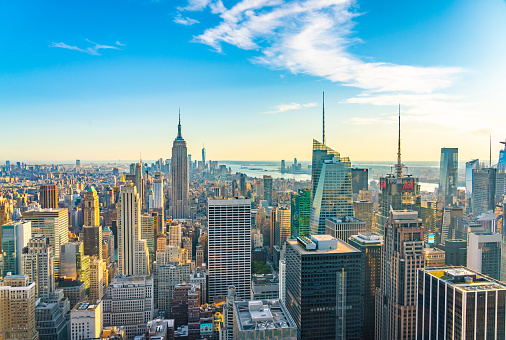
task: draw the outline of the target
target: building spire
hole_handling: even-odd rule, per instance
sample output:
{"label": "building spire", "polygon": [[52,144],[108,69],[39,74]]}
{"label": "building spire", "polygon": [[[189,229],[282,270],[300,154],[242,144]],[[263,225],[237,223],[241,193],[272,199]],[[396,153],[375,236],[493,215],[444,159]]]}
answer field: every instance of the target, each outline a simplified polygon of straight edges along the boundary
{"label": "building spire", "polygon": [[397,163],[395,167],[396,169],[396,177],[401,177],[402,175],[402,170],[403,166],[401,162],[401,123],[400,125],[401,117],[400,104],[399,102],[398,122],[398,144]]}
{"label": "building spire", "polygon": [[325,134],[325,117],[324,100],[324,90],[323,92],[323,113],[322,111],[323,115],[323,137],[322,141],[324,145],[326,145]]}
{"label": "building spire", "polygon": [[177,138],[182,138],[181,131],[181,126],[180,111],[180,107],[179,109],[179,118],[178,129],[178,133]]}
{"label": "building spire", "polygon": [[491,164],[491,133],[490,135],[489,150],[489,165],[490,169],[492,167]]}

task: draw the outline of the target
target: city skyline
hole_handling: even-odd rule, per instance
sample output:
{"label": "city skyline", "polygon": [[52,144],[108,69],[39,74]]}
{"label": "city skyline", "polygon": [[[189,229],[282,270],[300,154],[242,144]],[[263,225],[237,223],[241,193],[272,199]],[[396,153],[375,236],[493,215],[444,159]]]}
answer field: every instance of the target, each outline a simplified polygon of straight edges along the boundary
{"label": "city skyline", "polygon": [[[282,1],[237,1],[235,5],[213,0],[192,0],[175,3],[164,1],[120,1],[106,5],[93,2],[64,7],[27,1],[22,11],[20,3],[4,4],[4,11],[12,13],[2,24],[5,30],[17,33],[3,39],[5,46],[15,46],[10,53],[1,54],[2,119],[8,128],[0,139],[5,148],[1,158],[21,161],[134,159],[141,151],[146,159],[168,158],[173,129],[180,106],[190,155],[200,155],[201,144],[205,142],[209,159],[250,160],[310,159],[311,139],[321,135],[321,92],[326,91],[327,144],[355,160],[382,160],[395,158],[396,130],[395,122],[396,106],[401,103],[403,118],[403,159],[436,161],[441,147],[458,147],[462,159],[487,158],[489,137],[492,133],[492,154],[498,153],[504,130],[500,117],[506,106],[502,97],[505,62],[501,57],[505,48],[496,43],[505,29],[506,4],[500,1],[445,3],[431,1],[420,4],[375,3],[371,1],[334,0],[326,2]],[[34,138],[41,128],[58,132]],[[22,17],[31,19],[28,27],[21,27]],[[289,31],[289,22],[296,22],[298,30]],[[87,142],[83,144],[78,136],[86,136]],[[129,138],[134,132],[139,138]]]}

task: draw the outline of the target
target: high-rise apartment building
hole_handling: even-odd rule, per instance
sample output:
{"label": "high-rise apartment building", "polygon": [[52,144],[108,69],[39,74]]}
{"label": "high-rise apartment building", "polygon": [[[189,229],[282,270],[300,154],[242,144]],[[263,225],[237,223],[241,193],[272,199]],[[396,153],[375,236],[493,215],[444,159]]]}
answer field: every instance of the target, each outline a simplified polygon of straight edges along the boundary
{"label": "high-rise apartment building", "polygon": [[57,186],[55,185],[41,185],[40,188],[40,199],[39,199],[42,209],[57,209],[58,207],[58,193]]}
{"label": "high-rise apartment building", "polygon": [[298,328],[297,339],[303,340],[318,339],[363,339],[363,283],[362,278],[364,266],[363,254],[358,250],[344,242],[327,235],[312,235],[311,239],[302,236],[295,239],[288,239],[286,243],[286,252],[285,256],[286,268],[286,299],[284,303]]}
{"label": "high-rise apartment building", "polygon": [[106,295],[102,300],[103,306],[103,326],[123,326],[126,330],[127,335],[129,339],[137,335],[144,334],[148,322],[153,319],[154,315],[153,284],[153,279],[151,275],[131,276],[118,275],[108,287]]}
{"label": "high-rise apartment building", "polygon": [[351,178],[351,164],[349,158],[340,156],[338,152],[315,140],[313,140],[312,194],[310,224],[310,234],[314,235],[319,234],[325,234],[325,222],[327,218],[336,217],[353,216],[353,200]]}
{"label": "high-rise apartment building", "polygon": [[458,148],[441,148],[440,166],[439,187],[439,193],[440,201],[444,203],[444,207],[445,206],[453,205],[454,200],[457,196],[458,176]]}
{"label": "high-rise apartment building", "polygon": [[325,222],[326,230],[326,234],[330,235],[335,238],[342,240],[340,241],[348,242],[348,240],[352,235],[356,235],[360,233],[366,233],[366,226],[365,222],[351,216],[344,216],[342,217],[334,217],[328,218]]}
{"label": "high-rise apartment building", "polygon": [[488,232],[477,232],[473,233],[469,233],[467,252],[467,267],[478,272],[497,280],[501,280],[501,271],[502,235]]}
{"label": "high-rise apartment building", "polygon": [[29,240],[31,237],[31,222],[27,221],[18,221],[14,222],[8,223],[1,226],[1,238],[3,257],[3,273],[11,272],[13,275],[22,274],[22,256],[23,248],[27,245]]}
{"label": "high-rise apartment building", "polygon": [[417,271],[424,268],[423,243],[423,229],[417,211],[397,211],[391,210],[388,222],[384,228],[384,242],[382,247],[381,272],[380,288],[376,292],[376,339],[381,340],[415,339],[416,335]]}
{"label": "high-rise apartment building", "polygon": [[29,210],[23,213],[23,219],[32,223],[32,237],[39,235],[43,235],[49,239],[49,244],[52,246],[54,258],[54,265],[55,277],[60,277],[60,252],[61,246],[69,242],[68,225],[68,209],[36,209],[34,210]]}
{"label": "high-rise apartment building", "polygon": [[435,340],[452,339],[460,340],[475,339],[506,339],[506,333],[505,321],[506,317],[506,287],[503,283],[485,276],[475,271],[462,267],[442,267],[444,268],[420,269],[418,274],[417,335],[416,339],[431,339]]}
{"label": "high-rise apartment building", "polygon": [[275,236],[275,244],[281,248],[282,248],[286,240],[286,239],[290,237],[290,232],[291,212],[289,208],[280,207],[276,211],[277,215],[276,219]]}
{"label": "high-rise apartment building", "polygon": [[381,235],[374,233],[365,233],[351,236],[348,240],[349,244],[362,252],[364,256],[364,269],[362,273],[364,286],[364,293],[363,297],[364,301],[364,310],[363,327],[364,331],[363,338],[365,340],[374,340],[376,315],[375,310],[375,297],[376,289],[380,288],[381,268],[381,247],[383,242],[383,238]]}
{"label": "high-rise apartment building", "polygon": [[98,195],[94,187],[92,185],[87,191],[84,198],[83,203],[84,226],[100,226],[99,204],[99,200]]}
{"label": "high-rise apartment building", "polygon": [[232,285],[236,287],[236,293],[239,298],[245,300],[250,298],[251,282],[251,203],[249,199],[208,199],[208,258],[209,302],[219,295],[227,296],[228,288]]}
{"label": "high-rise apartment building", "polygon": [[264,175],[263,178],[263,199],[266,200],[269,206],[272,206],[273,202],[273,181],[272,177],[268,175]]}
{"label": "high-rise apartment building", "polygon": [[102,231],[102,227],[99,225],[94,226],[84,225],[83,228],[83,236],[84,250],[84,254],[89,256],[93,256],[99,259],[103,258],[102,257],[103,237]]}
{"label": "high-rise apartment building", "polygon": [[141,240],[141,202],[135,186],[128,184],[121,187],[119,195],[118,222],[118,251],[119,273],[127,275],[140,275],[149,273],[149,263],[148,258],[149,256],[146,242]]}
{"label": "high-rise apartment building", "polygon": [[298,189],[297,193],[292,193],[291,198],[291,237],[305,236],[309,236],[309,230],[311,199],[311,191],[308,189]]}
{"label": "high-rise apartment building", "polygon": [[178,132],[177,136],[173,143],[171,163],[171,195],[169,203],[169,213],[173,219],[180,219],[189,218],[190,213],[189,204],[189,200],[188,163],[189,165],[186,142],[182,137],[180,117],[179,116]]}
{"label": "high-rise apartment building", "polygon": [[35,282],[29,282],[27,275],[6,275],[0,283],[0,338],[8,340],[22,340],[38,340],[39,336],[36,327],[35,309],[36,297],[36,291]]}
{"label": "high-rise apartment building", "polygon": [[50,244],[48,238],[43,235],[36,235],[30,239],[27,245],[23,250],[22,259],[22,270],[23,274],[28,276],[29,281],[35,283],[37,297],[44,298],[48,297],[55,289],[54,263],[53,248]]}

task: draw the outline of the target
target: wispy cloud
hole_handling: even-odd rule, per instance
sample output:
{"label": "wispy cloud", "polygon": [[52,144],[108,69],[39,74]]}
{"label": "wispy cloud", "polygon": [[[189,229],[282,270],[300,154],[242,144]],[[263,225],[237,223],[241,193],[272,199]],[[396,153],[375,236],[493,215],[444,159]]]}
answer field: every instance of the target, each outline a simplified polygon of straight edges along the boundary
{"label": "wispy cloud", "polygon": [[174,18],[173,22],[187,26],[188,26],[199,23],[199,21],[198,20],[187,17],[183,17],[179,12],[178,15]]}
{"label": "wispy cloud", "polygon": [[317,103],[310,103],[304,104],[296,103],[292,103],[290,104],[281,104],[274,107],[274,110],[265,112],[263,113],[268,114],[276,114],[288,111],[295,110],[299,110],[303,109],[317,106]]}
{"label": "wispy cloud", "polygon": [[[102,49],[110,49],[119,50],[121,49],[116,46],[106,45],[96,43],[87,39],[86,40],[87,42],[94,45],[88,47],[82,48],[75,46],[69,45],[65,43],[61,42],[57,43],[56,42],[52,42],[50,46],[53,47],[58,48],[62,48],[72,50],[97,56],[101,55],[101,54],[97,52]],[[126,46],[118,41],[116,41],[115,45],[122,46]]]}

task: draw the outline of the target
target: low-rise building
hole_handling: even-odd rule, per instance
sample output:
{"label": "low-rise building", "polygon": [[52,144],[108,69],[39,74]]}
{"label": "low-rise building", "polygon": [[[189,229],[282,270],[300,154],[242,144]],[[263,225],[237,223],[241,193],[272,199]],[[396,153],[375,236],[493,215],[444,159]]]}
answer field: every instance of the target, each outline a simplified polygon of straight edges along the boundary
{"label": "low-rise building", "polygon": [[71,340],[82,340],[92,338],[99,338],[101,334],[103,326],[103,313],[102,304],[100,301],[96,304],[92,304],[84,302],[77,304],[70,314]]}

